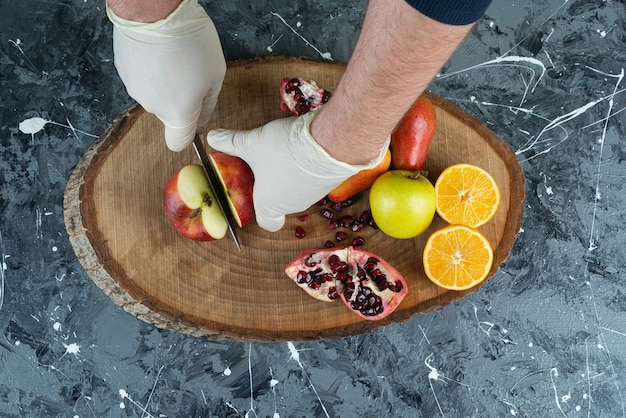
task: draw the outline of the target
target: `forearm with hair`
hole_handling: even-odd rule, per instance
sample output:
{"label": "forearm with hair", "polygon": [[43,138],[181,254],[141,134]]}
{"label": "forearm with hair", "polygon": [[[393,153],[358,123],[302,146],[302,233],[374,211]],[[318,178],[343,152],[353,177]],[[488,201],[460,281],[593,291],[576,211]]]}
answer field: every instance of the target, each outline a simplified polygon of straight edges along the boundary
{"label": "forearm with hair", "polygon": [[106,0],[108,7],[118,16],[124,19],[138,22],[151,23],[165,18],[174,11],[183,0]]}
{"label": "forearm with hair", "polygon": [[353,164],[364,164],[377,156],[386,139],[407,110],[428,85],[464,39],[473,25],[453,26],[439,23],[421,14],[403,0],[370,0],[361,33],[345,72],[331,99],[319,112],[311,127],[311,133],[318,143],[334,158]]}

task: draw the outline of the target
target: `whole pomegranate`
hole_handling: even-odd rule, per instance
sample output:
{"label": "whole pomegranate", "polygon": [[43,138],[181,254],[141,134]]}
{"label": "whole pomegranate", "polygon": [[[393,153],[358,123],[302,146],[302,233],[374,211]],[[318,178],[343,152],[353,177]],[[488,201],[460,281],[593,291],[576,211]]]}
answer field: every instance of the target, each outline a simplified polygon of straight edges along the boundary
{"label": "whole pomegranate", "polygon": [[286,267],[285,272],[294,282],[310,295],[319,300],[330,302],[340,297],[346,306],[363,319],[368,320],[379,320],[391,314],[402,301],[408,292],[407,283],[399,272],[385,260],[378,256],[365,250],[349,246],[307,250],[296,257]]}

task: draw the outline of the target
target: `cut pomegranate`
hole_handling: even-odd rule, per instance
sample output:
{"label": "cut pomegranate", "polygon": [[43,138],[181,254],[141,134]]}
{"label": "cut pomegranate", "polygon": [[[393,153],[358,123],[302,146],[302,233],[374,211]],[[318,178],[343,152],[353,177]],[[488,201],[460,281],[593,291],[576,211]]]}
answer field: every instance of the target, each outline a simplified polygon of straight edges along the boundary
{"label": "cut pomegranate", "polygon": [[283,111],[291,111],[296,117],[317,109],[327,102],[331,96],[331,92],[319,87],[315,81],[311,80],[307,82],[301,78],[283,78],[280,84],[280,92],[281,98],[280,109]]}
{"label": "cut pomegranate", "polygon": [[308,250],[293,259],[285,269],[285,273],[310,295],[319,300],[330,301],[340,297],[346,306],[362,318],[368,320],[378,320],[390,315],[402,301],[408,292],[407,284],[399,272],[387,262],[378,256],[367,251],[352,247],[335,247],[329,248]]}

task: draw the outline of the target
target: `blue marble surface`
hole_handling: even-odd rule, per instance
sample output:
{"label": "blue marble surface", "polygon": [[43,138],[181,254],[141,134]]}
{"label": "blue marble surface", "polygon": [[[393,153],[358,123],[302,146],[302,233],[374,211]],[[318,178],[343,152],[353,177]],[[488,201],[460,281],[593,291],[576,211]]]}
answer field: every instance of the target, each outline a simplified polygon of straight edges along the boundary
{"label": "blue marble surface", "polygon": [[[517,153],[526,177],[526,201],[522,229],[508,260],[485,286],[465,299],[434,312],[414,316],[410,321],[357,336],[327,341],[264,344],[216,342],[163,330],[141,321],[114,305],[92,282],[74,255],[63,222],[63,195],[69,175],[86,150],[120,112],[131,104],[113,66],[111,28],[100,0],[2,0],[0,7],[0,417],[465,417],[626,417],[626,170],[625,115],[626,12],[623,0],[533,0],[528,2],[495,0],[481,21],[429,88],[488,124]],[[202,1],[217,25],[228,60],[273,55],[292,55],[346,62],[356,40],[366,1],[262,1]]]}

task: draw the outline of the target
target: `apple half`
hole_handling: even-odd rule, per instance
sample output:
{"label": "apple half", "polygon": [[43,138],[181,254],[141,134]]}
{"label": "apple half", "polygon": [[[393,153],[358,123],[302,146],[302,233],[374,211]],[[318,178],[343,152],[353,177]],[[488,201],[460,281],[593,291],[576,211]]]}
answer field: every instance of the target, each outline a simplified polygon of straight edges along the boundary
{"label": "apple half", "polygon": [[223,238],[226,234],[228,227],[227,222],[220,209],[216,198],[212,191],[203,168],[199,165],[191,164],[183,167],[171,177],[165,187],[164,194],[164,201],[165,211],[168,219],[178,233],[185,237],[199,241],[211,241]]}
{"label": "apple half", "polygon": [[244,227],[255,219],[253,196],[254,176],[252,170],[244,160],[238,157],[229,155],[218,151],[209,153],[209,157],[212,161],[218,177],[226,195],[229,206],[235,220],[239,227]]}
{"label": "apple half", "polygon": [[[164,207],[168,219],[178,233],[183,236],[198,241],[211,241],[223,238],[228,230],[228,224],[220,208],[217,200],[210,186],[202,165],[190,164],[179,169],[169,180],[164,189]],[[220,152],[213,152],[208,155],[216,168],[216,172],[227,198],[228,203],[234,219],[239,227],[244,227],[255,219],[253,196],[254,176],[251,169],[245,161],[237,157]]]}

